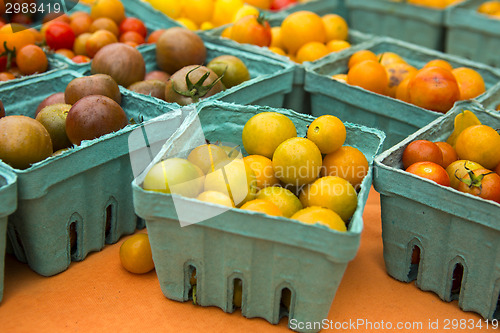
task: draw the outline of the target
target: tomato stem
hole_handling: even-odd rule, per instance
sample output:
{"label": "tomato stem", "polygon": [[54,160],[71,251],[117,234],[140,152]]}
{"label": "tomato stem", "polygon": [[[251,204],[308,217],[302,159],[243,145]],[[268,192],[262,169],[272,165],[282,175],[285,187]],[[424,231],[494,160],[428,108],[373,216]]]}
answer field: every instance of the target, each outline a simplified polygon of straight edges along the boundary
{"label": "tomato stem", "polygon": [[0,53],[0,58],[1,56],[5,56],[7,57],[6,68],[7,70],[11,68],[12,62],[12,61],[16,56],[16,47],[13,47],[13,49],[9,49],[7,45],[7,41],[4,41],[4,45],[3,45],[5,50],[1,55]]}
{"label": "tomato stem", "polygon": [[183,96],[189,97],[193,99],[193,102],[198,102],[200,98],[204,97],[223,77],[225,73],[225,70],[222,75],[209,85],[205,86],[203,84],[210,75],[211,73],[208,71],[205,73],[203,75],[197,82],[193,84],[189,77],[192,72],[200,68],[202,66],[197,66],[188,72],[185,77],[187,87],[188,91],[181,91],[176,88],[174,82],[172,82],[172,89],[177,93]]}

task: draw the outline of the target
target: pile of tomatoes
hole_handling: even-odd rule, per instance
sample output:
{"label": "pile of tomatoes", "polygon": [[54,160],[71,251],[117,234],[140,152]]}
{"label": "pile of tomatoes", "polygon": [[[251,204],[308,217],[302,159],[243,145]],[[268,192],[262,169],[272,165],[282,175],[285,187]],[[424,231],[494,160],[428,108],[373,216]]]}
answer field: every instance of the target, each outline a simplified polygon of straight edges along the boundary
{"label": "pile of tomatoes", "polygon": [[422,68],[418,69],[408,63],[399,55],[393,52],[387,52],[376,54],[370,50],[361,50],[356,52],[349,58],[347,74],[336,74],[331,77],[342,82],[361,87],[372,92],[384,95],[404,101],[426,109],[444,113],[451,109],[456,101],[473,99],[486,91],[486,86],[481,74],[472,68],[464,67],[453,67],[448,61],[441,59],[433,59],[427,62]]}
{"label": "pile of tomatoes", "polygon": [[117,42],[121,42],[135,47],[144,43],[153,41],[158,35],[150,36],[149,41],[147,38],[148,31],[143,21],[133,17],[126,17],[124,7],[120,0],[99,0],[93,4],[89,13],[81,11],[74,12],[70,15],[62,15],[44,24],[41,29],[41,33],[50,49],[71,59],[77,63],[82,63],[89,62],[100,49],[106,45]]}
{"label": "pile of tomatoes", "polygon": [[467,193],[500,203],[500,134],[493,128],[487,125],[483,125],[476,120],[476,124],[462,128],[460,132],[455,131],[446,142],[433,142],[426,140],[417,140],[410,143],[403,152],[402,161],[404,169],[408,172],[433,181],[443,186],[448,186],[462,192]]}
{"label": "pile of tomatoes", "polygon": [[298,11],[287,16],[283,21],[281,26],[271,27],[267,21],[260,16],[256,15],[251,15],[245,16],[236,21],[222,32],[221,36],[228,38],[240,43],[252,44],[263,47],[267,47],[272,51],[278,54],[286,56],[291,60],[300,63],[307,61],[315,61],[331,53],[350,47],[348,40],[348,25],[342,17],[336,14],[328,14],[320,16],[313,12],[309,11]]}

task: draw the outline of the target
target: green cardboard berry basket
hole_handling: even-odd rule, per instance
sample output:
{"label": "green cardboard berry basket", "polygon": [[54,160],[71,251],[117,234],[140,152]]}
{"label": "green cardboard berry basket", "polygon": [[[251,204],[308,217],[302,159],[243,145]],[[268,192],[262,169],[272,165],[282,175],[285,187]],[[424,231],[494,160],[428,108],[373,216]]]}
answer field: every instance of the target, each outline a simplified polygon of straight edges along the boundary
{"label": "green cardboard berry basket", "polygon": [[[270,59],[275,59],[293,67],[293,77],[292,90],[286,95],[283,107],[302,113],[311,114],[311,110],[310,95],[304,90],[305,78],[305,64],[301,64],[291,61],[288,57],[279,55],[271,51],[266,47],[261,47],[249,44],[241,44],[230,39],[221,37],[223,28],[219,28],[202,34],[203,39],[218,45],[222,45],[226,47],[253,53],[258,54]],[[358,50],[367,47],[366,43],[377,39],[378,38],[351,29],[349,32],[348,41],[352,44],[351,48],[339,51],[336,55],[344,54],[350,50]],[[280,26],[283,18],[279,18],[270,22],[272,26]],[[311,63],[318,63],[319,60]]]}
{"label": "green cardboard berry basket", "polygon": [[9,170],[0,166],[0,302],[2,301],[4,286],[4,271],[5,257],[7,238],[7,221],[10,214],[14,213],[17,208],[17,179],[15,174]]}
{"label": "green cardboard berry basket", "polygon": [[[251,79],[214,95],[208,99],[214,99],[242,104],[251,104],[266,105],[276,107],[283,107],[285,96],[292,90],[293,76],[293,65],[284,63],[278,60],[272,59],[248,51],[235,49],[225,45],[204,41],[207,52],[206,63],[218,56],[225,55],[232,55],[237,57],[244,62],[249,71]],[[156,62],[156,45],[148,45],[141,50],[146,64],[146,71],[158,70]]]}
{"label": "green cardboard berry basket", "polygon": [[[500,272],[498,266],[498,258],[500,254],[500,227],[498,223],[500,204],[460,192],[450,187],[446,187],[408,173],[402,169],[401,157],[406,146],[412,141],[422,139],[433,141],[445,141],[453,129],[455,116],[464,110],[472,110],[482,123],[496,128],[500,128],[500,114],[485,111],[479,103],[459,103],[444,117],[437,119],[395,146],[379,155],[374,161],[374,187],[381,195],[382,234],[385,264],[388,274],[399,281],[410,282],[415,280],[418,288],[425,291],[433,291],[444,301],[458,300],[458,305],[462,310],[477,312],[486,319],[500,319],[499,295],[500,291]],[[463,272],[459,292],[451,290],[454,276],[459,281],[459,274],[453,274],[461,268]],[[420,260],[418,264],[410,264],[415,246],[420,249]]]}
{"label": "green cardboard berry basket", "polygon": [[481,99],[481,103],[486,109],[495,110],[498,112],[498,108],[500,108],[500,80],[490,91],[486,92],[482,98]]}
{"label": "green cardboard berry basket", "polygon": [[[350,57],[357,49],[353,49],[341,55],[327,57],[308,67],[306,73],[305,88],[311,95],[312,115],[317,116],[325,114],[332,114],[348,121],[378,128],[384,131],[387,137],[384,143],[384,149],[389,148],[420,128],[437,118],[442,116],[442,113],[429,110],[389,97],[374,93],[359,87],[353,86],[331,79],[332,74],[347,73],[347,64]],[[393,52],[398,54],[410,64],[419,69],[429,61],[435,59],[443,59],[449,62],[454,68],[463,66],[471,68],[479,72],[484,79],[487,91],[476,98],[480,101],[490,95],[490,93],[499,89],[500,73],[497,69],[459,57],[450,55],[387,37],[383,37],[374,41],[366,48],[377,54],[384,52]]]}
{"label": "green cardboard berry basket", "polygon": [[381,36],[388,36],[406,41],[422,46],[442,51],[444,49],[446,33],[445,24],[445,14],[451,7],[444,9],[438,9],[410,4],[405,1],[398,2],[389,0],[345,0],[349,15],[349,22],[353,29]]}
{"label": "green cardboard berry basket", "polygon": [[295,4],[278,11],[263,11],[270,14],[274,18],[279,18],[283,19],[290,14],[294,12],[301,11],[310,11],[315,13],[321,16],[330,13],[334,13],[338,14],[342,16],[347,20],[347,14],[345,4],[345,0],[311,0],[304,2]]}
{"label": "green cardboard berry basket", "polygon": [[500,67],[500,58],[498,55],[498,46],[500,42],[500,20],[490,18],[487,16],[477,12],[477,8],[487,0],[470,0],[458,5],[447,12],[445,21],[447,29],[447,35],[445,47],[446,52],[464,57],[493,66]]}
{"label": "green cardboard berry basket", "polygon": [[[14,254],[20,261],[28,263],[29,267],[39,274],[46,276],[54,275],[67,269],[71,262],[83,260],[89,252],[101,250],[107,244],[114,243],[123,235],[132,233],[136,230],[137,219],[133,209],[130,183],[134,178],[129,156],[128,136],[132,130],[142,125],[129,125],[117,132],[105,135],[97,139],[85,141],[60,155],[48,158],[23,170],[15,169],[0,161],[0,165],[9,169],[17,174],[18,184],[18,210],[9,217],[8,233]],[[60,71],[49,75],[37,77],[19,84],[6,87],[0,91],[7,115],[23,115],[34,117],[36,108],[43,99],[56,92],[64,91],[67,84],[80,74],[70,71]],[[138,122],[143,118],[148,120],[161,115],[166,129],[151,134],[150,145],[169,136],[183,121],[183,115],[165,103],[159,103],[149,96],[144,96],[122,89],[122,107],[129,117]],[[77,232],[76,245],[71,249],[69,235],[72,228]]]}
{"label": "green cardboard berry basket", "polygon": [[[370,162],[370,170],[362,183],[358,198],[358,206],[345,233],[335,231],[319,225],[306,225],[294,220],[210,204],[176,195],[146,191],[141,188],[142,181],[151,166],[165,158],[178,155],[205,138],[213,142],[217,140],[242,145],[241,132],[246,121],[256,114],[270,111],[279,112],[289,117],[295,124],[298,136],[304,136],[310,123],[314,117],[289,110],[258,106],[245,106],[220,102],[202,102],[194,114],[165,145],[150,165],[132,184],[135,210],[146,222],[156,270],[162,291],[167,298],[181,302],[189,299],[191,270],[196,269],[197,282],[196,295],[197,303],[203,306],[216,306],[227,312],[233,312],[233,279],[242,279],[242,315],[248,318],[261,317],[275,325],[285,315],[300,322],[321,322],[327,315],[347,265],[356,256],[363,227],[362,214],[371,185],[371,161],[381,148],[385,136],[381,131],[354,124],[346,123],[347,133],[346,145],[354,146],[361,150]],[[181,228],[176,208],[180,204],[188,209],[188,213],[196,220],[206,212],[222,210],[223,214]],[[279,307],[283,288],[288,288],[291,292],[290,311]],[[313,332],[318,331],[305,329],[300,332]]]}

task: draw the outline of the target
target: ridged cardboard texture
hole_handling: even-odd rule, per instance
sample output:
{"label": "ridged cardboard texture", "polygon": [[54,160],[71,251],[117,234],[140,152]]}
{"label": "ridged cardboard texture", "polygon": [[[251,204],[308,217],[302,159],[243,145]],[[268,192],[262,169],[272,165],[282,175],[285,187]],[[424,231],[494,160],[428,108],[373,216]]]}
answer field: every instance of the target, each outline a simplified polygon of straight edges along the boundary
{"label": "ridged cardboard texture", "polygon": [[[331,79],[332,74],[347,73],[347,64],[350,56],[359,49],[354,49],[339,56],[324,58],[313,65],[307,67],[305,90],[311,93],[312,115],[317,116],[325,114],[331,114],[337,116],[342,120],[361,124],[383,130],[387,136],[384,145],[385,150],[399,142],[415,131],[437,118],[442,116],[442,113],[432,111],[392,98],[371,92],[367,90]],[[485,82],[487,92],[477,97],[480,102],[499,89],[500,73],[497,69],[459,57],[446,54],[390,38],[384,37],[373,41],[367,48],[377,54],[384,52],[394,52],[418,69],[423,67],[428,61],[435,59],[443,59],[447,61],[454,67],[467,67],[478,71],[482,76]]]}
{"label": "ridged cardboard texture", "polygon": [[0,166],[0,302],[2,302],[4,286],[4,274],[5,256],[7,237],[7,224],[8,216],[13,213],[17,208],[17,188],[16,175],[12,172],[4,167]]}
{"label": "ridged cardboard texture", "polygon": [[488,16],[477,12],[477,8],[487,0],[469,0],[453,8],[446,13],[445,22],[447,29],[447,35],[445,49],[447,53],[455,54],[464,57],[493,66],[500,67],[500,58],[498,55],[498,46],[500,42],[500,20],[488,17]]}
{"label": "ridged cardboard texture", "polygon": [[[500,226],[497,221],[500,211],[500,204],[474,196],[460,192],[450,187],[446,187],[405,172],[402,168],[402,154],[406,146],[412,141],[422,139],[433,141],[445,141],[453,130],[455,116],[464,110],[472,110],[482,123],[496,128],[500,128],[500,116],[496,113],[484,111],[480,104],[468,102],[459,104],[443,118],[437,119],[392,148],[379,155],[374,161],[374,187],[381,195],[382,232],[385,265],[389,275],[400,281],[409,282],[415,280],[418,288],[425,291],[433,291],[444,301],[458,300],[459,307],[465,311],[473,311],[479,313],[486,319],[500,319],[500,310],[497,306],[500,292],[500,280],[498,260],[500,253]],[[455,269],[463,268],[460,292],[452,291],[452,282]],[[411,264],[412,253],[415,246],[420,248],[420,264]]]}
{"label": "ridged cardboard texture", "polygon": [[387,0],[345,0],[349,15],[349,23],[352,28],[360,31],[382,36],[388,36],[438,50],[444,50],[445,28],[444,22],[445,18],[445,13],[449,8],[441,10],[432,8]]}
{"label": "ridged cardboard texture", "polygon": [[[230,39],[221,37],[220,36],[224,28],[219,28],[205,33],[202,35],[204,39],[213,43],[231,48],[250,52],[261,55],[267,58],[274,59],[293,66],[294,71],[293,78],[293,84],[291,92],[285,96],[284,107],[302,113],[310,114],[311,110],[310,95],[304,90],[305,70],[305,66],[309,63],[301,64],[291,61],[288,57],[279,55],[271,51],[265,47],[261,47],[249,44],[241,44]],[[350,29],[348,40],[354,46],[349,49],[364,48],[365,42],[376,39],[376,37]],[[271,26],[279,26],[284,18],[280,17],[271,21]],[[345,53],[348,49],[336,53],[337,56]],[[310,64],[313,64],[320,60],[317,61]]]}
{"label": "ridged cardboard texture", "polygon": [[[133,233],[138,220],[133,211],[130,183],[134,177],[130,165],[128,137],[131,131],[140,125],[128,125],[124,129],[81,144],[58,156],[48,158],[24,170],[9,168],[18,175],[18,210],[9,219],[8,233],[14,253],[19,260],[25,262],[37,273],[48,276],[64,271],[72,260],[76,261],[83,260],[89,252],[101,250],[106,243],[114,243],[123,235]],[[0,91],[7,115],[20,114],[33,117],[37,106],[44,98],[56,92],[64,91],[68,82],[81,75],[71,71],[60,71],[55,73],[35,78],[17,85],[12,85]],[[141,95],[122,89],[122,107],[129,118],[134,118],[137,123],[141,116],[146,120],[163,115],[165,121],[180,126],[183,120],[181,113],[173,111],[171,107],[165,103],[157,103],[152,97]],[[69,233],[71,223],[76,223],[77,245],[73,252],[70,248]]]}
{"label": "ridged cardboard texture", "polygon": [[[289,317],[300,321],[319,322],[326,317],[348,262],[354,258],[359,247],[360,235],[363,228],[362,214],[371,185],[371,168],[362,184],[358,197],[358,206],[350,222],[348,232],[342,233],[317,225],[311,226],[286,218],[269,216],[254,212],[230,209],[219,215],[199,223],[181,228],[171,194],[145,191],[140,187],[147,170],[133,182],[134,206],[137,214],[146,220],[156,270],[163,293],[167,298],[179,301],[188,301],[189,295],[191,270],[195,267],[197,279],[197,302],[203,306],[216,306],[227,312],[233,312],[233,282],[236,277],[242,281],[242,315],[249,318],[260,317],[276,325],[285,312],[279,305],[283,288],[288,288],[292,293]],[[256,114],[262,112],[276,111],[288,116],[295,124],[299,136],[304,136],[313,117],[288,110],[254,106],[246,106],[217,102],[203,102],[197,110],[202,129],[193,122],[186,121],[176,134],[169,140],[150,166],[167,156],[174,156],[190,147],[193,139],[202,131],[207,139],[213,142],[217,140],[242,145],[241,132],[246,121]],[[347,133],[346,144],[359,148],[371,162],[381,147],[384,137],[382,132],[362,126],[346,123]],[[202,209],[220,209],[222,206],[202,202],[192,199],[176,196],[195,216]],[[303,332],[315,332],[306,328]]]}

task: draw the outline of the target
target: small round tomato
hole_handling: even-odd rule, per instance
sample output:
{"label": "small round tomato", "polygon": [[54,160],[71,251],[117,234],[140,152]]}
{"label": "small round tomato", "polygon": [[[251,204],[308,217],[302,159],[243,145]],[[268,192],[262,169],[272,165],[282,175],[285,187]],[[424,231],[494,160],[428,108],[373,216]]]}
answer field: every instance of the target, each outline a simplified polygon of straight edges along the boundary
{"label": "small round tomato", "polygon": [[68,23],[60,21],[52,22],[47,28],[45,32],[45,36],[47,45],[52,49],[57,50],[62,48],[69,49],[73,49],[73,44],[75,40],[75,34]]}
{"label": "small round tomato", "polygon": [[138,44],[136,45],[144,44],[145,42],[144,38],[138,33],[134,31],[129,31],[124,33],[120,36],[119,41],[124,43],[127,42],[132,42]]}
{"label": "small round tomato", "polygon": [[0,72],[0,81],[5,81],[12,80],[16,78],[12,73],[6,72]]}
{"label": "small round tomato", "polygon": [[446,142],[435,142],[435,143],[440,149],[442,153],[443,157],[443,161],[442,165],[445,169],[446,168],[452,163],[458,160],[458,156],[455,150],[451,145]]}
{"label": "small round tomato", "polygon": [[124,33],[129,31],[133,31],[139,34],[144,38],[146,38],[147,32],[147,31],[146,27],[142,21],[136,18],[132,17],[127,17],[120,23],[119,28],[120,34],[124,34]]}
{"label": "small round tomato", "polygon": [[164,31],[165,33],[166,29],[159,29],[161,30],[157,30],[151,33],[147,39],[147,43],[156,43],[156,42],[163,33]]}
{"label": "small round tomato", "polygon": [[89,57],[93,57],[101,48],[109,44],[118,42],[116,36],[112,33],[106,30],[98,30],[89,37],[86,42],[86,52]]}
{"label": "small round tomato", "polygon": [[459,191],[471,194],[488,200],[492,200],[500,204],[500,175],[490,170],[482,168],[482,169],[470,170],[460,181],[458,189]]}
{"label": "small round tomato", "polygon": [[18,51],[16,57],[16,62],[18,67],[22,74],[26,75],[30,75],[36,73],[41,73],[47,70],[48,65],[48,61],[45,52],[38,46],[32,44],[25,46]]}
{"label": "small round tomato", "polygon": [[297,3],[299,1],[295,0],[272,0],[270,5],[270,9],[274,11],[276,11],[284,9],[288,7]]}
{"label": "small round tomato", "polygon": [[72,17],[70,25],[76,36],[78,36],[84,33],[86,33],[90,31],[90,25],[91,27],[93,21],[89,14],[85,13],[83,13],[76,16]]}
{"label": "small round tomato", "polygon": [[440,148],[434,143],[430,141],[426,140],[417,140],[410,143],[405,149],[402,157],[403,167],[406,169],[411,165],[417,162],[427,161],[436,163],[442,166],[443,162],[443,155]]}
{"label": "small round tomato", "polygon": [[251,44],[264,47],[264,46],[269,47],[271,43],[272,37],[271,28],[268,22],[261,17],[257,17],[253,15],[249,15],[242,18],[233,24],[231,31],[231,38],[237,42]]}
{"label": "small round tomato", "polygon": [[73,51],[72,50],[64,49],[60,49],[55,52],[55,53],[66,57],[70,59],[74,57],[75,55]]}
{"label": "small round tomato", "polygon": [[408,172],[416,175],[433,181],[441,185],[446,186],[450,186],[450,181],[447,173],[445,169],[440,165],[436,163],[432,162],[425,161],[423,162],[417,162],[409,166],[406,170]]}
{"label": "small round tomato", "polygon": [[458,160],[453,162],[446,168],[450,181],[450,186],[458,190],[459,183],[460,183],[459,179],[463,178],[467,173],[470,170],[482,169],[484,167],[479,164],[475,162],[466,160]]}
{"label": "small round tomato", "polygon": [[147,234],[140,233],[132,236],[123,242],[121,246],[120,245],[119,255],[121,263],[126,270],[132,273],[139,274],[144,274],[154,269],[154,264],[149,239]]}
{"label": "small round tomato", "polygon": [[71,60],[76,63],[87,63],[91,61],[92,60],[88,57],[84,55],[75,55]]}

